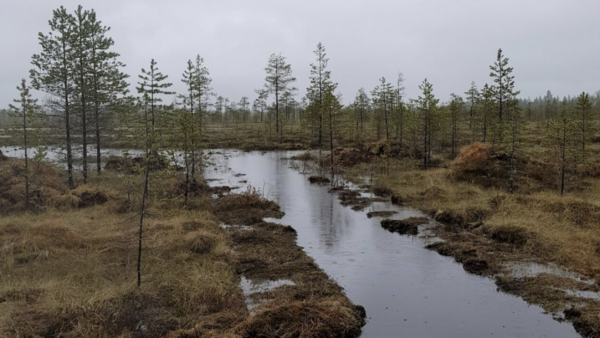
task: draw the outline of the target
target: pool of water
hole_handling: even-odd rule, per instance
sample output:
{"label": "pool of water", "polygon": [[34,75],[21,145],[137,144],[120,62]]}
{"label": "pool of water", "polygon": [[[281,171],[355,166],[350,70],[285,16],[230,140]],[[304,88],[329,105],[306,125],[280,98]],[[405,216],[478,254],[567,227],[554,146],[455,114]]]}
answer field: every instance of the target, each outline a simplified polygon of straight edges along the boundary
{"label": "pool of water", "polygon": [[381,217],[367,218],[368,211],[389,210],[398,211],[391,218],[399,219],[424,215],[415,209],[395,206],[385,202],[375,203],[364,211],[356,211],[341,205],[336,195],[328,192],[328,186],[311,185],[307,179],[308,170],[302,165],[288,159],[296,152],[267,152],[213,151],[208,160],[213,164],[204,171],[213,186],[225,185],[238,187],[238,191],[246,190],[249,185],[258,189],[268,198],[277,202],[286,214],[284,218],[275,222],[292,226],[298,232],[298,242],[325,272],[345,289],[348,296],[352,301],[365,307],[368,319],[362,337],[558,337],[562,338],[579,337],[570,323],[559,323],[539,307],[530,305],[518,297],[498,292],[493,280],[467,273],[452,259],[423,248],[432,239],[425,235],[415,236],[403,236],[386,231],[379,225]]}

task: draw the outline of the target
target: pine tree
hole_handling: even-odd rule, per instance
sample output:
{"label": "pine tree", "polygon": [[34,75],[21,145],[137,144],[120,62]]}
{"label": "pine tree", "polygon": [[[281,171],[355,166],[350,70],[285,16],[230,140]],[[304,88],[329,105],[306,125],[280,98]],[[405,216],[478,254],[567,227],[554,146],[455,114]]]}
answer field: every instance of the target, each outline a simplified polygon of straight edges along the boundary
{"label": "pine tree", "polygon": [[[238,104],[241,114],[241,118],[242,122],[248,122],[249,118],[250,111],[249,108],[249,101],[248,97],[244,96],[240,99],[240,100]],[[287,103],[288,97],[284,95],[286,99],[286,103]],[[286,108],[286,114],[287,112],[287,106]]]}
{"label": "pine tree", "polygon": [[514,98],[506,102],[505,117],[505,124],[502,125],[507,130],[503,134],[509,136],[504,140],[505,144],[504,147],[509,155],[508,170],[509,168],[509,192],[514,194],[516,179],[518,174],[517,169],[516,157],[521,140],[522,129],[523,127],[522,112],[517,99]]}
{"label": "pine tree", "polygon": [[292,72],[291,65],[286,63],[286,58],[279,54],[278,55],[272,54],[269,59],[268,64],[265,70],[267,74],[265,87],[269,92],[274,94],[275,102],[276,132],[279,143],[282,143],[282,132],[280,114],[280,105],[279,105],[282,95],[289,90],[295,90],[295,88],[291,87],[291,83],[295,82],[296,78],[292,76]]}
{"label": "pine tree", "polygon": [[360,88],[356,96],[355,100],[353,104],[354,112],[354,117],[356,125],[355,132],[356,136],[355,137],[357,142],[361,145],[364,140],[364,136],[365,132],[364,126],[366,121],[368,117],[369,103],[370,100],[365,91],[364,88]]}
{"label": "pine tree", "polygon": [[548,90],[545,97],[544,98],[544,104],[545,102],[544,110],[546,122],[546,126],[548,130],[550,122],[551,119],[554,115],[554,103],[555,101],[553,96],[550,90]]}
{"label": "pine tree", "polygon": [[491,122],[493,122],[495,114],[495,109],[494,94],[490,86],[486,83],[483,88],[481,92],[480,108],[480,113],[482,138],[482,142],[486,143],[488,139],[488,135],[490,128]]}
{"label": "pine tree", "polygon": [[79,4],[74,16],[73,39],[71,43],[73,47],[74,67],[74,75],[76,98],[78,105],[78,110],[81,122],[82,152],[82,165],[83,183],[86,184],[88,175],[87,155],[88,147],[87,127],[88,117],[87,112],[88,108],[87,101],[90,96],[89,85],[89,52],[90,36],[89,11],[85,10]]}
{"label": "pine tree", "polygon": [[225,121],[223,120],[225,105],[226,107],[225,98],[221,96],[218,96],[216,99],[215,106],[214,104],[215,109],[215,113],[216,113],[220,122],[222,123]]}
{"label": "pine tree", "polygon": [[569,178],[568,175],[574,173],[578,159],[580,154],[577,148],[578,139],[577,135],[578,129],[578,122],[575,116],[569,112],[567,107],[564,106],[559,116],[554,117],[550,120],[546,138],[549,145],[554,151],[551,157],[558,167],[559,181],[559,191],[562,196],[565,191],[565,185]]}
{"label": "pine tree", "polygon": [[427,169],[430,165],[432,136],[436,127],[435,122],[437,118],[438,109],[437,105],[440,101],[433,94],[433,86],[426,78],[419,87],[422,92],[422,96],[419,96],[416,102],[417,106],[417,110],[422,124],[423,140],[423,167]]}
{"label": "pine tree", "polygon": [[93,110],[93,116],[96,150],[96,169],[99,174],[101,171],[101,154],[103,125],[102,117],[112,111],[118,111],[122,109],[121,105],[123,97],[128,94],[128,84],[126,80],[129,76],[120,70],[126,65],[117,60],[120,55],[110,50],[114,44],[113,38],[105,36],[110,29],[110,27],[103,26],[101,21],[97,19],[95,11],[91,10],[88,14],[89,36],[88,72],[90,79],[89,87]]}
{"label": "pine tree", "polygon": [[480,94],[475,83],[476,82],[471,82],[471,88],[465,93],[467,100],[469,104],[469,128],[472,134],[472,138],[471,142],[475,142],[476,132],[476,122],[478,115],[478,106],[480,98]]}
{"label": "pine tree", "polygon": [[497,144],[501,145],[509,156],[508,168],[509,174],[509,191],[512,193],[515,189],[515,182],[517,174],[516,159],[517,148],[520,143],[520,137],[523,124],[521,110],[517,96],[521,92],[514,90],[514,77],[512,74],[513,68],[508,66],[509,59],[504,56],[500,48],[497,54],[497,59],[490,68],[492,72],[490,74],[495,83],[491,88],[495,100],[496,108],[496,114],[493,122],[493,136],[492,143],[493,147]]}
{"label": "pine tree", "polygon": [[201,137],[202,134],[205,120],[208,110],[208,106],[212,90],[211,86],[212,80],[208,68],[204,66],[204,59],[199,55],[197,55],[195,61],[194,67],[195,75],[194,86],[197,93],[197,101],[196,106],[198,110],[196,118],[198,121],[198,132]]}
{"label": "pine tree", "polygon": [[138,92],[141,96],[140,101],[143,108],[143,119],[142,123],[144,130],[144,139],[146,159],[145,158],[143,192],[139,215],[138,248],[137,273],[137,286],[141,286],[141,264],[143,240],[143,230],[144,220],[146,216],[150,195],[149,187],[151,179],[150,169],[157,166],[159,159],[159,152],[165,135],[162,129],[168,128],[166,119],[172,106],[165,107],[160,105],[162,101],[161,96],[174,94],[167,90],[172,84],[164,82],[169,76],[163,75],[156,66],[156,62],[152,58],[149,70],[141,69],[142,74],[139,77],[141,81],[137,88]]}
{"label": "pine tree", "polygon": [[176,111],[177,117],[177,123],[173,137],[172,144],[174,148],[182,151],[185,171],[184,203],[184,206],[188,204],[190,189],[195,180],[193,176],[193,168],[195,164],[195,153],[196,149],[194,147],[198,144],[197,139],[198,138],[197,129],[195,126],[195,119],[191,111],[184,109]]}
{"label": "pine tree", "polygon": [[32,87],[48,94],[47,105],[53,116],[58,117],[64,123],[65,133],[64,145],[66,151],[67,173],[67,182],[70,189],[75,186],[73,174],[72,125],[73,104],[75,92],[73,59],[74,60],[72,41],[76,33],[74,29],[74,19],[62,5],[59,9],[53,10],[53,16],[49,23],[51,32],[46,35],[39,33],[38,38],[43,52],[32,55],[32,63],[34,67],[30,72]]}
{"label": "pine tree", "polygon": [[577,99],[576,110],[579,122],[578,123],[579,140],[580,146],[581,155],[585,160],[586,154],[586,145],[593,131],[594,115],[592,108],[592,104],[588,94],[584,92],[579,95]]}
{"label": "pine tree", "polygon": [[[183,101],[184,109],[188,109],[190,115],[183,115],[181,112],[178,117],[178,127],[179,131],[183,131],[184,135],[194,135],[188,140],[186,137],[185,142],[184,158],[186,167],[186,185],[185,190],[186,204],[187,202],[188,192],[190,181],[195,183],[195,176],[196,162],[198,150],[197,147],[199,144],[200,140],[195,136],[198,128],[195,125],[195,113],[201,109],[195,105],[201,94],[200,88],[197,83],[197,69],[194,65],[191,60],[188,60],[186,69],[182,75],[182,81],[186,87],[186,94],[177,96]],[[190,124],[189,129],[181,130],[182,127],[181,122],[189,122]],[[191,154],[188,157],[188,146]]]}
{"label": "pine tree", "polygon": [[[24,171],[23,176],[25,179],[24,198],[26,211],[30,209],[30,181],[29,158],[29,149],[33,143],[31,140],[32,136],[40,137],[39,130],[42,126],[43,116],[40,112],[40,108],[38,105],[37,100],[32,98],[30,91],[31,89],[27,84],[25,79],[22,78],[21,85],[16,87],[20,94],[20,98],[13,101],[19,105],[10,105],[10,115],[14,120],[19,122],[10,126],[7,130],[7,135],[11,136],[14,141],[19,140],[24,154]],[[35,133],[38,135],[30,135]],[[33,130],[38,130],[37,133]]]}
{"label": "pine tree", "polygon": [[323,141],[324,115],[324,111],[323,102],[326,91],[332,87],[334,92],[337,85],[330,80],[331,72],[327,68],[329,58],[327,58],[326,50],[322,43],[319,43],[314,53],[317,56],[316,63],[310,64],[311,69],[310,74],[310,86],[307,90],[306,96],[312,111],[317,123],[316,127],[318,128],[318,145],[322,146]]}
{"label": "pine tree", "polygon": [[157,157],[157,149],[155,149],[154,139],[155,141],[154,131],[150,124],[153,122],[148,119],[147,111],[145,112],[144,126],[146,131],[145,136],[145,151],[146,157],[145,161],[142,200],[140,208],[139,218],[138,241],[137,274],[137,287],[141,287],[141,263],[143,243],[143,230],[144,220],[146,216],[150,195],[149,186],[151,178],[150,175],[151,168]]}
{"label": "pine tree", "polygon": [[[387,140],[391,139],[390,138],[389,128],[392,108],[395,100],[395,91],[391,83],[387,83],[385,77],[379,78],[380,84],[371,92],[374,111],[378,116],[378,123],[382,123],[380,122],[383,121],[385,130],[385,135]],[[381,135],[378,131],[378,139]],[[379,130],[379,124],[378,127]]]}
{"label": "pine tree", "polygon": [[334,145],[334,132],[336,128],[335,123],[337,113],[338,114],[342,107],[337,96],[333,92],[335,86],[331,85],[325,89],[323,100],[323,107],[327,116],[328,121],[329,137],[329,142],[331,166],[331,181],[332,185],[335,185],[335,158],[333,149]]}
{"label": "pine tree", "polygon": [[267,105],[268,91],[263,89],[259,89],[255,90],[255,92],[258,96],[253,105],[255,107],[255,111],[260,113],[260,120],[259,120],[262,124],[263,120],[263,116]]}
{"label": "pine tree", "polygon": [[459,133],[458,129],[460,120],[461,119],[464,107],[464,103],[463,98],[455,94],[451,94],[451,100],[448,107],[449,111],[450,122],[451,130],[451,158],[454,158],[456,155]]}
{"label": "pine tree", "polygon": [[398,75],[394,96],[395,99],[392,111],[393,115],[394,124],[396,125],[396,137],[400,140],[398,141],[403,141],[405,124],[405,118],[404,113],[405,109],[403,101],[405,87],[404,86],[404,75],[400,72]]}
{"label": "pine tree", "polygon": [[[159,104],[162,100],[161,96],[175,94],[167,90],[173,84],[164,82],[168,77],[160,72],[154,59],[152,59],[148,71],[142,68],[142,74],[138,77],[143,81],[139,82],[138,81],[139,87],[137,87],[138,93],[142,95],[144,110],[145,121],[150,122],[145,124],[146,126],[146,140],[151,140],[153,144],[157,136],[156,132],[157,126],[157,119]],[[148,151],[153,147],[147,147]]]}
{"label": "pine tree", "polygon": [[502,49],[498,49],[497,58],[493,65],[490,66],[491,73],[490,74],[494,81],[495,85],[491,86],[494,93],[497,105],[497,119],[502,123],[504,116],[504,111],[506,107],[519,93],[519,91],[514,91],[514,77],[512,74],[513,68],[508,66],[509,59],[503,56]]}
{"label": "pine tree", "polygon": [[504,132],[506,131],[505,124],[506,117],[505,115],[509,105],[514,105],[514,101],[519,92],[514,90],[514,77],[512,74],[513,68],[508,66],[509,59],[504,56],[501,49],[498,49],[497,58],[493,65],[489,66],[491,71],[490,76],[493,79],[494,85],[490,87],[494,95],[496,106],[496,114],[493,122],[493,138],[492,142],[493,146],[498,143],[503,143],[505,140],[505,136]]}

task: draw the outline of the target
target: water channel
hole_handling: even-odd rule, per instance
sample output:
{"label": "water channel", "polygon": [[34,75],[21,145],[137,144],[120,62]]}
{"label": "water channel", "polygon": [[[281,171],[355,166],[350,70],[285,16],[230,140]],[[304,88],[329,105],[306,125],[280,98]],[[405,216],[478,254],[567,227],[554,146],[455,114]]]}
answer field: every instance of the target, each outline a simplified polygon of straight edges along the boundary
{"label": "water channel", "polygon": [[[386,202],[378,202],[361,212],[341,205],[336,195],[328,192],[328,187],[309,183],[302,163],[289,159],[299,152],[244,152],[233,150],[214,150],[209,153],[209,165],[205,170],[205,177],[213,185],[237,187],[234,191],[245,191],[250,185],[279,204],[286,215],[275,222],[292,226],[298,233],[298,243],[330,277],[343,287],[351,301],[366,308],[368,322],[363,331],[363,338],[396,337],[414,338],[421,337],[463,338],[468,337],[548,337],[562,338],[580,337],[569,322],[557,322],[540,307],[528,304],[520,298],[497,291],[493,280],[465,272],[460,264],[423,247],[435,239],[424,236],[403,236],[386,231],[379,225],[381,218],[367,218],[367,211],[397,211],[391,218],[399,219],[425,215],[414,209],[396,206]],[[22,158],[22,151],[2,146],[3,154]],[[46,158],[54,162],[61,158],[59,151],[52,148]],[[104,155],[120,155],[121,151],[107,148]],[[140,151],[129,151],[136,156]]]}
{"label": "water channel", "polygon": [[368,320],[362,337],[461,337],[580,337],[570,323],[561,323],[555,320],[540,307],[529,305],[520,298],[497,291],[493,280],[468,273],[450,258],[423,248],[432,239],[420,237],[402,236],[386,231],[379,225],[381,218],[367,218],[367,211],[392,210],[399,212],[391,218],[402,219],[413,216],[423,216],[418,210],[380,202],[363,211],[356,211],[341,205],[336,195],[328,192],[328,187],[310,184],[307,175],[302,173],[302,164],[288,159],[298,152],[266,152],[217,151],[210,156],[212,164],[204,172],[211,185],[228,185],[242,191],[250,185],[263,192],[268,198],[277,202],[286,214],[284,218],[275,222],[292,226],[298,232],[298,242],[325,272],[345,289],[350,299],[366,308]]}

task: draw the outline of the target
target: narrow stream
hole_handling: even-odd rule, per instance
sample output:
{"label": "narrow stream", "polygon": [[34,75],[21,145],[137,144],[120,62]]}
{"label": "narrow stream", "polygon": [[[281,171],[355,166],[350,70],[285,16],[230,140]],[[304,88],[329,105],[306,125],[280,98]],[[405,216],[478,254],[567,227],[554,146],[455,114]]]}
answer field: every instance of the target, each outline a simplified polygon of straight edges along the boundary
{"label": "narrow stream", "polygon": [[292,161],[286,159],[298,153],[290,152],[258,152],[222,151],[211,155],[209,160],[216,165],[207,167],[205,174],[211,185],[228,185],[242,191],[251,185],[279,204],[286,215],[276,222],[292,226],[298,232],[298,243],[330,277],[343,286],[352,301],[366,308],[368,320],[362,336],[371,338],[388,337],[552,337],[560,338],[579,337],[570,323],[559,323],[539,307],[529,305],[520,298],[496,291],[496,286],[491,279],[466,273],[461,266],[449,258],[423,248],[427,243],[427,238],[404,236],[388,232],[379,226],[380,218],[368,218],[365,213],[376,210],[394,210],[399,212],[393,217],[399,219],[423,215],[415,209],[394,206],[388,203],[377,203],[363,211],[355,211],[340,204],[336,195],[329,193],[327,187],[309,184],[306,175],[291,167]]}
{"label": "narrow stream", "polygon": [[[377,203],[363,211],[355,211],[340,204],[337,195],[328,192],[328,186],[311,185],[307,179],[289,158],[299,152],[244,152],[232,150],[214,151],[209,160],[214,164],[205,168],[205,176],[212,185],[228,185],[244,192],[250,184],[278,203],[286,214],[284,218],[275,222],[292,226],[297,231],[299,244],[331,278],[343,287],[352,301],[365,307],[368,319],[362,337],[374,338],[387,337],[419,338],[440,337],[450,338],[481,337],[552,337],[561,338],[580,337],[570,323],[559,323],[539,307],[530,305],[520,298],[496,291],[496,286],[491,279],[466,273],[452,258],[442,256],[423,247],[432,240],[423,237],[403,236],[386,231],[379,225],[381,218],[367,218],[367,211],[391,210],[399,212],[390,218],[402,219],[413,216],[424,216],[419,211],[386,203]],[[51,147],[46,158],[62,166],[60,151]],[[2,147],[3,154],[22,158],[22,151],[9,147]],[[103,155],[121,155],[121,150],[105,149]],[[257,287],[248,283],[248,288]],[[134,150],[130,154],[140,153]]]}

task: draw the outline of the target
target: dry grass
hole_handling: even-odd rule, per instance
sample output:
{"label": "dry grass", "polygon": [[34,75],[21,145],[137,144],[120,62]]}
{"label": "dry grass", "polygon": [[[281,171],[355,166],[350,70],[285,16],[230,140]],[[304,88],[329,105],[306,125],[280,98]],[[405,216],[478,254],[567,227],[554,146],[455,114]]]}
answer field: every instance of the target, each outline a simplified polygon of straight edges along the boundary
{"label": "dry grass", "polygon": [[283,138],[282,143],[277,142],[275,131],[275,121],[271,127],[271,131],[269,134],[268,124],[252,123],[208,124],[203,134],[205,138],[204,142],[208,145],[207,148],[214,149],[236,148],[248,151],[255,150],[260,150],[264,151],[273,150],[299,150],[306,149],[307,140],[303,139],[299,124],[285,124],[283,127]]}
{"label": "dry grass", "polygon": [[[552,263],[582,276],[600,281],[600,179],[589,174],[600,155],[600,147],[596,143],[589,147],[589,165],[580,167],[579,177],[571,178],[566,196],[560,196],[556,189],[558,175],[547,162],[549,156],[532,137],[531,146],[526,148],[520,159],[520,189],[514,194],[507,193],[507,177],[487,146],[480,144],[468,148],[445,168],[418,170],[416,163],[408,160],[379,161],[354,167],[348,175],[357,182],[366,177],[372,179],[372,190],[382,195],[392,195],[392,201],[420,209],[430,214],[446,226],[438,228],[438,234],[447,241],[430,247],[444,255],[453,256],[467,271],[478,274],[492,275],[506,271],[505,263],[517,261],[532,261],[544,264]],[[576,318],[570,318],[578,331],[586,336],[597,337],[600,331],[599,302],[568,296],[561,288],[586,291],[583,285],[566,285],[563,279],[543,277],[539,279],[533,277],[523,280],[508,279],[499,281],[499,285],[507,291],[522,296],[529,301],[541,305],[548,311],[561,310],[573,303],[580,304],[575,311],[581,315]]]}
{"label": "dry grass", "polygon": [[215,213],[224,223],[232,225],[248,225],[260,222],[263,218],[268,217],[281,218],[285,214],[280,210],[280,206],[275,202],[268,200],[258,193],[256,189],[249,187],[247,191],[241,194],[227,194],[215,201]]}
{"label": "dry grass", "polygon": [[236,332],[244,337],[287,337],[294,338],[325,337],[358,337],[361,332],[360,327],[357,323],[357,314],[343,298],[334,300],[310,301],[295,301],[263,307],[260,311],[237,327]]}
{"label": "dry grass", "polygon": [[[30,184],[30,205],[29,207],[31,211],[42,211],[48,203],[52,204],[68,191],[64,177],[55,167],[46,163],[40,163],[39,166],[32,162],[29,170]],[[6,158],[0,161],[0,214],[8,214],[25,210],[25,168],[23,160],[10,158]]]}
{"label": "dry grass", "polygon": [[[135,289],[136,245],[136,220],[124,221],[128,216],[118,216],[107,212],[107,206],[96,206],[83,210],[75,210],[67,212],[53,211],[40,215],[17,215],[0,219],[0,260],[3,272],[0,277],[0,297],[7,301],[0,303],[0,325],[6,335],[24,336],[47,335],[67,335],[105,337],[123,335],[139,336],[142,325],[146,326],[150,336],[162,336],[175,329],[190,329],[201,323],[203,318],[219,312],[228,311],[237,313],[236,318],[243,318],[245,310],[227,238],[211,214],[196,211],[188,212],[182,210],[179,216],[170,219],[152,220],[147,223],[144,251],[142,285],[140,289]],[[194,219],[204,220],[191,232],[182,225]]]}
{"label": "dry grass", "polygon": [[511,242],[521,248],[525,255],[546,262],[552,262],[588,277],[600,276],[600,206],[600,200],[591,201],[586,194],[573,193],[568,196],[562,197],[555,192],[546,190],[530,194],[509,194],[498,188],[484,188],[480,185],[451,179],[448,174],[448,169],[435,169],[426,171],[413,169],[413,170],[395,170],[388,175],[382,175],[377,178],[374,186],[380,189],[390,189],[403,203],[425,211],[448,223],[455,223],[463,228],[468,227],[470,223],[483,222],[482,234],[501,242]]}
{"label": "dry grass", "polygon": [[[167,171],[154,171],[153,175],[151,201],[144,227],[141,288],[136,287],[138,215],[140,176],[107,172],[91,176],[88,184],[69,191],[65,189],[48,197],[38,213],[29,213],[16,210],[0,220],[0,336],[23,337],[236,337],[280,335],[290,337],[359,336],[365,312],[350,302],[338,285],[332,282],[296,244],[294,229],[276,224],[255,225],[256,231],[229,233],[219,226],[219,222],[251,224],[261,223],[264,217],[280,217],[284,215],[276,203],[266,200],[253,189],[241,194],[227,194],[213,202],[204,181],[195,185],[187,205],[182,204],[182,177]],[[258,308],[256,316],[250,318],[240,286],[240,273],[272,279],[291,278],[298,286],[277,289],[261,296],[276,300]],[[48,165],[49,183],[60,182],[61,176]],[[14,195],[16,206],[22,196]],[[14,162],[9,158],[2,164]]]}
{"label": "dry grass", "polygon": [[261,307],[254,316],[248,318],[236,327],[235,332],[245,337],[358,337],[364,324],[364,309],[351,303],[338,285],[331,281],[328,277],[301,248],[296,245],[296,232],[291,227],[261,222],[253,225],[253,230],[233,230],[231,235],[233,244],[239,261],[239,271],[252,280],[272,280],[287,279],[293,281],[295,285],[262,293],[260,298],[270,301]]}
{"label": "dry grass", "polygon": [[[187,210],[176,206],[182,203],[174,200],[166,213],[162,208],[161,194],[157,194],[149,212],[156,217],[148,219],[145,225],[141,288],[136,288],[137,232],[137,213],[124,210],[117,211],[127,198],[122,178],[113,173],[104,172],[101,176],[92,175],[89,184],[70,191],[65,190],[49,196],[45,202],[45,211],[34,214],[14,212],[0,219],[0,336],[12,336],[159,337],[204,326],[213,327],[215,318],[220,316],[222,332],[231,328],[247,315],[228,235],[219,227],[217,219],[209,211]],[[43,187],[47,189],[50,184],[64,189],[61,175],[49,165],[43,165],[49,179]],[[155,188],[166,189],[167,179],[161,185],[155,184]],[[139,177],[132,177],[134,188],[139,182]],[[19,161],[8,159],[3,164]],[[135,197],[130,203],[137,205]],[[213,329],[200,329],[209,332]]]}

